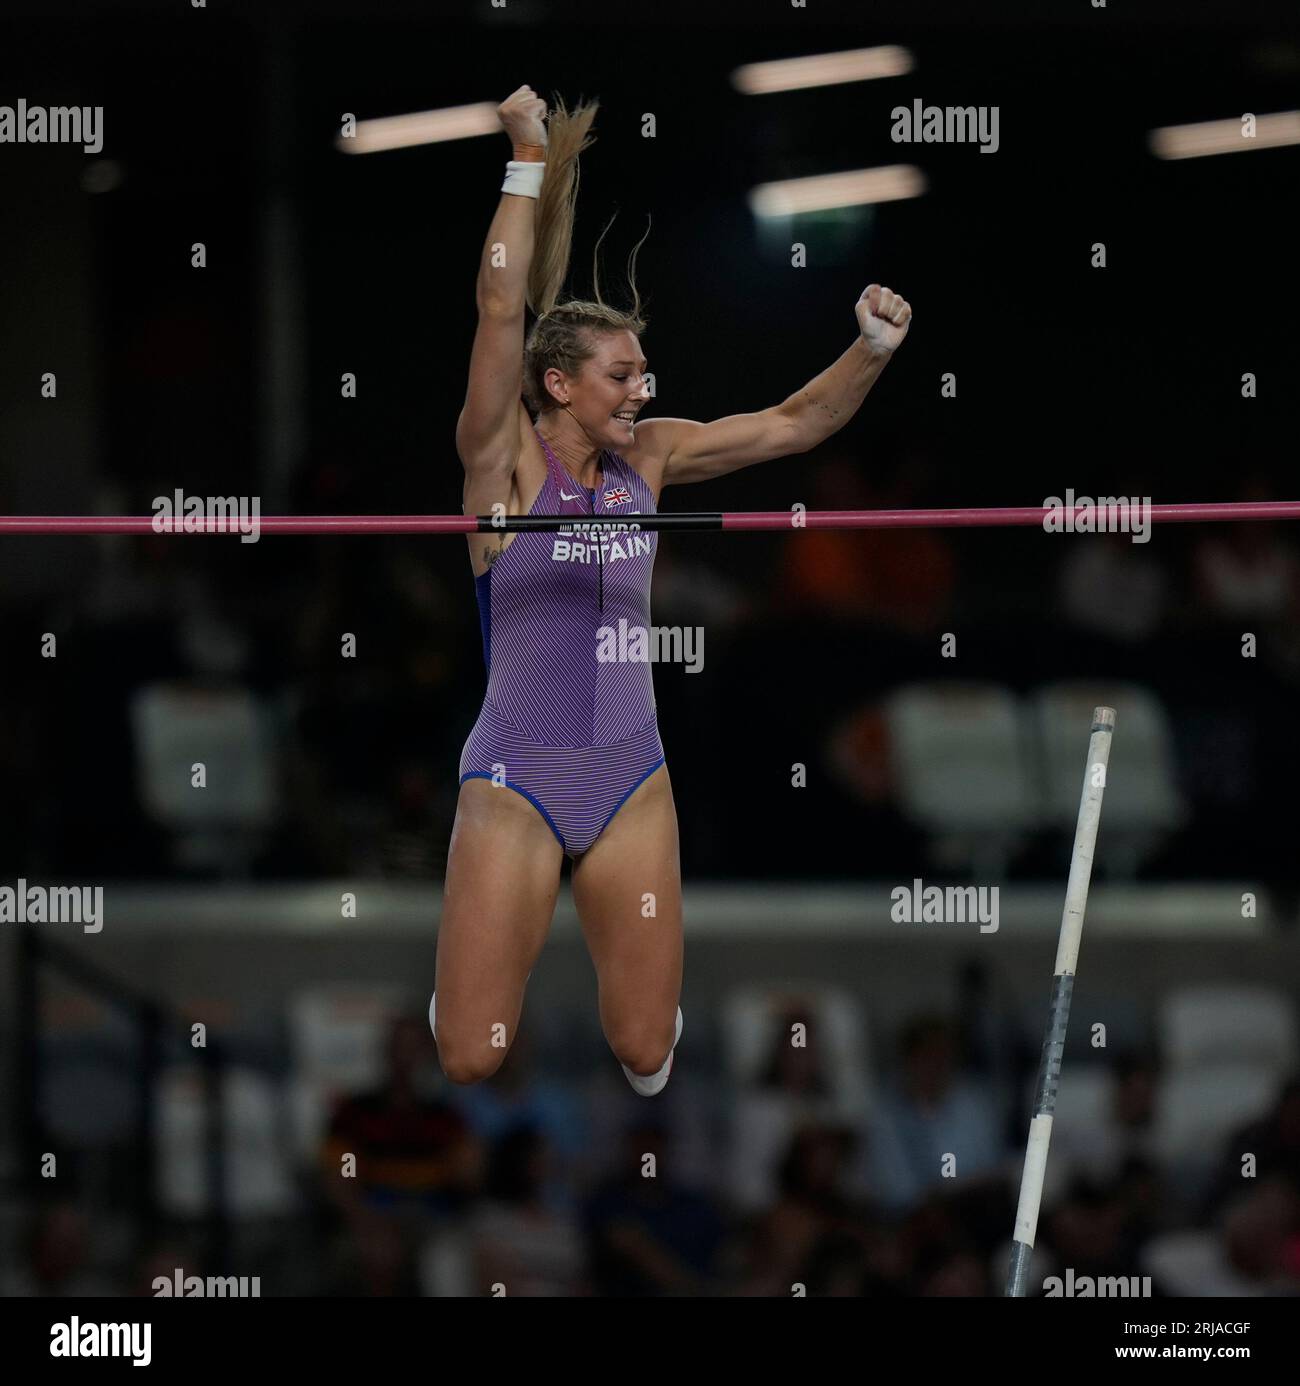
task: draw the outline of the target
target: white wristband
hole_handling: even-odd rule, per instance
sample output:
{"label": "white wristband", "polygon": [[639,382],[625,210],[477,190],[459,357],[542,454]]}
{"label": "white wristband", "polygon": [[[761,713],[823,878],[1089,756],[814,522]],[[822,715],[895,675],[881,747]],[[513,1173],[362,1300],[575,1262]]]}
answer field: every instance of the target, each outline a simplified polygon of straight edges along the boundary
{"label": "white wristband", "polygon": [[535,198],[539,197],[546,165],[542,162],[509,160],[506,165],[507,173],[501,192]]}

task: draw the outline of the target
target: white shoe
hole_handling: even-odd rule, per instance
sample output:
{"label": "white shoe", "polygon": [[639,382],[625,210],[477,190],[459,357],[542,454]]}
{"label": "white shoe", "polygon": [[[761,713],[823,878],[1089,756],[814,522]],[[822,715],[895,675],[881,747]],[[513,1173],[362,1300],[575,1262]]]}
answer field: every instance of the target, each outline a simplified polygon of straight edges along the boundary
{"label": "white shoe", "polygon": [[635,1074],[626,1065],[622,1065],[623,1071],[634,1090],[639,1094],[647,1097],[657,1095],[666,1085],[671,1073],[675,1049],[682,1033],[683,1023],[682,1013],[679,1005],[677,1010],[675,1033],[673,1048],[663,1066],[656,1074],[645,1076]]}

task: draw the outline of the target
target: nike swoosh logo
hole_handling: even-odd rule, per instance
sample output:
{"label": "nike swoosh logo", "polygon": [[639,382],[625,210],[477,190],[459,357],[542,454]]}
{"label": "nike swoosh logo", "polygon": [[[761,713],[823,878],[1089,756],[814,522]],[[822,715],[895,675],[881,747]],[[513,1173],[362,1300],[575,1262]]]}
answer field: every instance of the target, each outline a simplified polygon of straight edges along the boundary
{"label": "nike swoosh logo", "polygon": [[562,500],[566,501],[580,498],[580,494],[576,493],[572,495],[564,492],[562,488],[560,492]]}

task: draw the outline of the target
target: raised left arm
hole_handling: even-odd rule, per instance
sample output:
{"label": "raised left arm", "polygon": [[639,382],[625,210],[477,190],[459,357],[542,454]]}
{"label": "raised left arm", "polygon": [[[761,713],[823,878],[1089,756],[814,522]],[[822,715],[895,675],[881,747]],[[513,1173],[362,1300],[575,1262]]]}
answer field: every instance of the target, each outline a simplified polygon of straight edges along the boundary
{"label": "raised left arm", "polygon": [[728,416],[706,423],[683,419],[651,418],[636,426],[639,441],[644,433],[648,452],[662,458],[660,486],[706,481],[756,463],[809,450],[849,422],[908,330],[912,309],[902,297],[875,283],[862,293],[855,310],[862,332],[837,361],[781,404],[755,413]]}

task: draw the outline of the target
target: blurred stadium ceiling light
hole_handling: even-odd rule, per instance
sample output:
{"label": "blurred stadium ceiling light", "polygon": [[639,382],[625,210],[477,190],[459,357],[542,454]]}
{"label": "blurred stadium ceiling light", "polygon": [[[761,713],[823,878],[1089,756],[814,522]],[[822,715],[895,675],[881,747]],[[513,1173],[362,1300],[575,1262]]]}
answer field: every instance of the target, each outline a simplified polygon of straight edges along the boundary
{"label": "blurred stadium ceiling light", "polygon": [[357,121],[355,136],[348,139],[341,134],[336,137],[335,146],[345,153],[362,154],[501,133],[501,127],[495,103],[484,102],[390,117]]}
{"label": "blurred stadium ceiling light", "polygon": [[753,95],[900,76],[910,72],[915,64],[909,51],[893,44],[875,47],[750,64],[736,69],[732,75],[733,85],[744,94]]}
{"label": "blurred stadium ceiling light", "polygon": [[1149,134],[1150,147],[1157,157],[1170,160],[1199,157],[1300,144],[1300,110],[1257,116],[1254,138],[1243,135],[1243,117],[1185,125],[1157,128]]}
{"label": "blurred stadium ceiling light", "polygon": [[755,187],[749,194],[750,207],[757,217],[770,218],[878,203],[917,197],[925,191],[926,181],[922,171],[911,165],[895,165],[815,176],[764,184]]}

